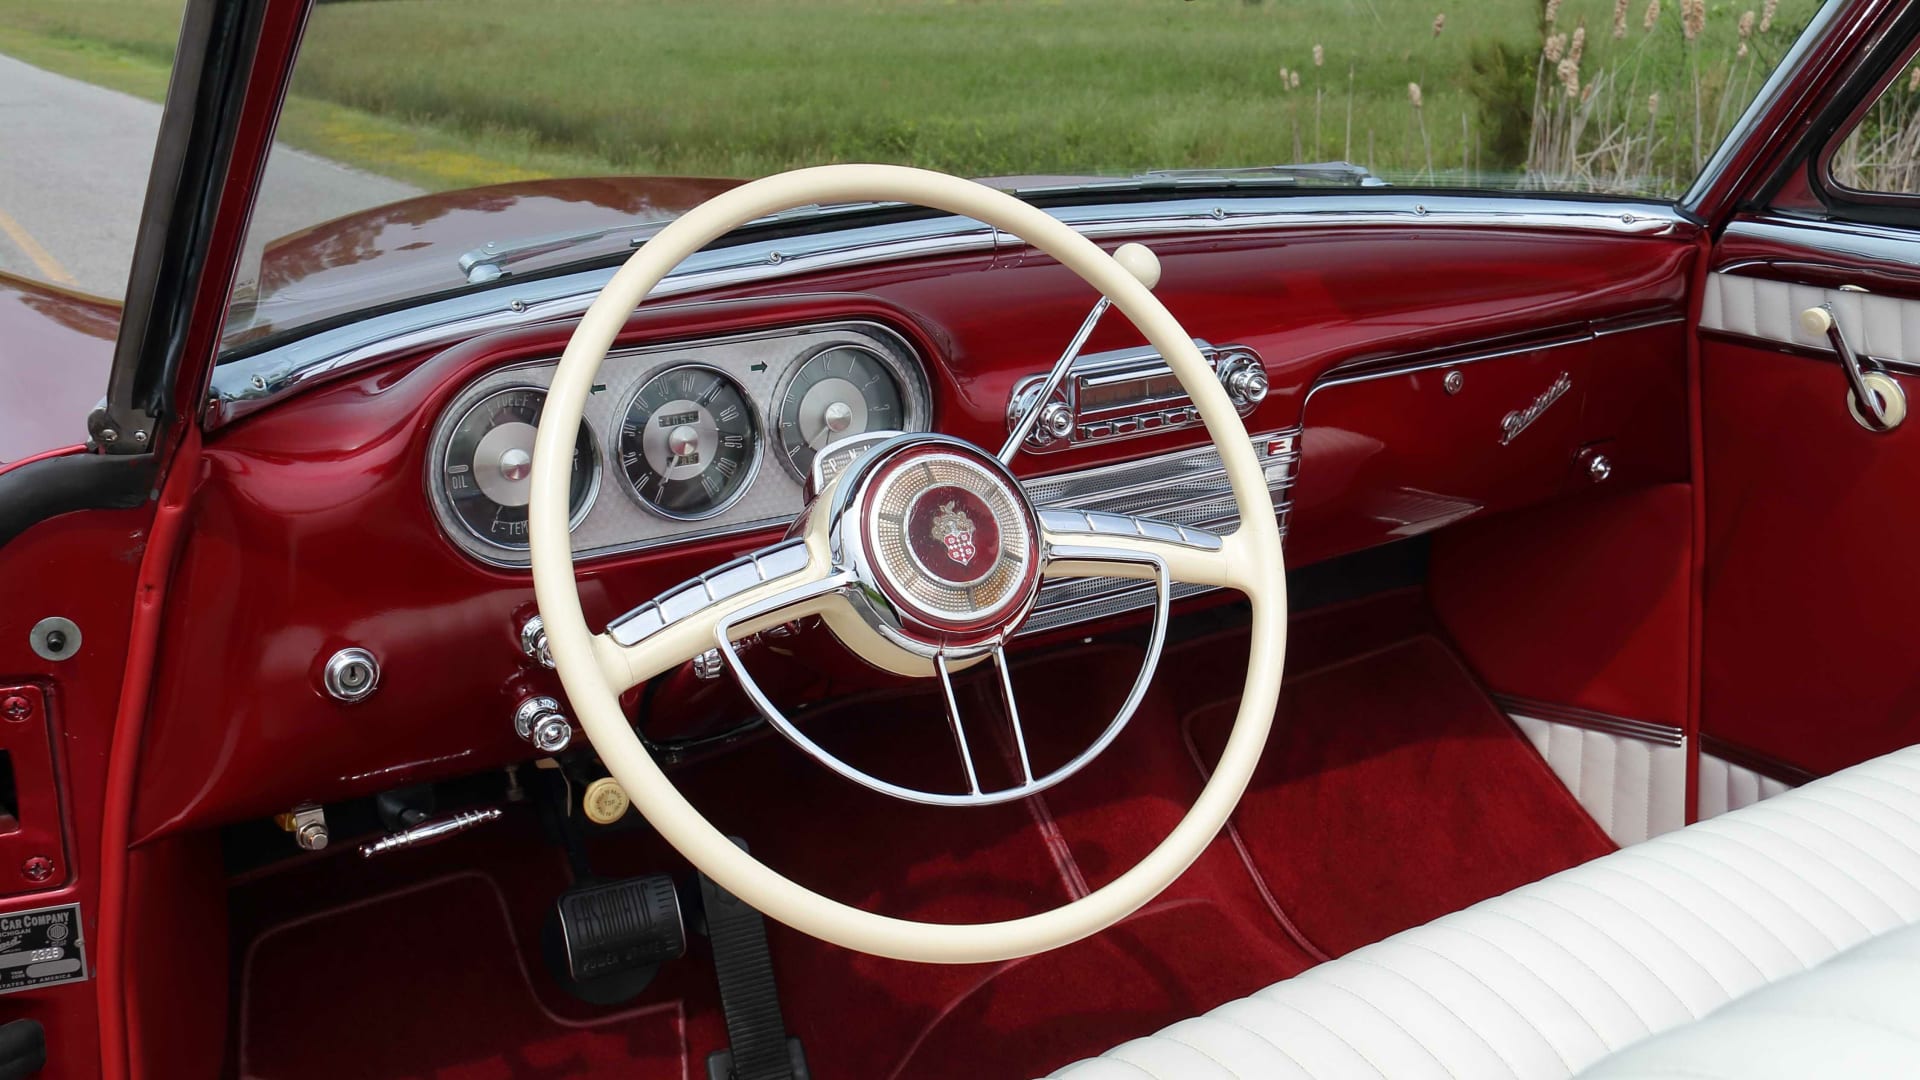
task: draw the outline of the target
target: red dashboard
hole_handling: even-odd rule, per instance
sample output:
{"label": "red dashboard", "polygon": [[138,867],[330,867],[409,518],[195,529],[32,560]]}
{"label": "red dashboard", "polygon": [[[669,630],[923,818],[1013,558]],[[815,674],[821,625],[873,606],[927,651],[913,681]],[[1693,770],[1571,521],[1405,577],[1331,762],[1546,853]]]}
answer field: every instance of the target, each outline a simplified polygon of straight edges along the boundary
{"label": "red dashboard", "polygon": [[[557,680],[523,654],[517,632],[534,605],[527,572],[480,563],[447,539],[426,492],[430,432],[445,409],[473,380],[504,365],[557,356],[572,327],[562,321],[497,333],[355,369],[209,435],[167,615],[133,832],[136,840],[488,769],[535,756],[508,723],[514,702],[529,692],[557,693]],[[1652,236],[1589,229],[1349,226],[1155,239],[1164,269],[1158,292],[1193,336],[1243,346],[1263,357],[1272,389],[1246,422],[1250,432],[1303,429],[1287,538],[1291,561],[1308,563],[1425,532],[1456,520],[1594,489],[1670,481],[1686,477],[1684,295],[1696,247],[1683,224]],[[1017,251],[883,265],[677,298],[634,315],[618,345],[635,347],[833,320],[859,319],[889,328],[917,352],[928,379],[932,429],[995,448],[1005,439],[1008,397],[1019,381],[1049,367],[1095,297],[1083,282],[1048,259]],[[771,529],[611,555],[580,566],[588,620],[603,622],[673,584],[780,535]],[[1158,456],[1204,444],[1204,433],[1188,430],[1017,458],[1023,480]],[[321,691],[321,667],[338,648],[360,646],[380,658],[379,692],[346,705]],[[1124,320],[1108,319],[1087,346],[1094,352],[1141,344]],[[706,707],[671,695],[659,709]]]}

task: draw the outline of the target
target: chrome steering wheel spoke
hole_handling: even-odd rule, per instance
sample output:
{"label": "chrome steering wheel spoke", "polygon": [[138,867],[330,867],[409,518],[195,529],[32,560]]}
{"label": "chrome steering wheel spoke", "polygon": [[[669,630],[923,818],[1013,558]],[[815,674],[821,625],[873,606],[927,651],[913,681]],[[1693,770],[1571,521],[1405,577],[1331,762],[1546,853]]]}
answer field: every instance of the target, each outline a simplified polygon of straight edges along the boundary
{"label": "chrome steering wheel spoke", "polygon": [[1047,510],[1039,512],[1044,560],[1041,573],[1044,578],[1116,577],[1149,580],[1164,578],[1177,582],[1235,588],[1238,578],[1233,572],[1233,537],[1156,518],[1142,516],[1070,510]]}
{"label": "chrome steering wheel spoke", "polygon": [[619,694],[715,646],[715,637],[730,648],[728,633],[740,638],[771,626],[818,612],[827,599],[850,582],[851,576],[834,570],[824,558],[818,558],[802,539],[791,539],[751,553],[679,585],[611,621],[605,632],[593,638],[594,651],[608,685]]}

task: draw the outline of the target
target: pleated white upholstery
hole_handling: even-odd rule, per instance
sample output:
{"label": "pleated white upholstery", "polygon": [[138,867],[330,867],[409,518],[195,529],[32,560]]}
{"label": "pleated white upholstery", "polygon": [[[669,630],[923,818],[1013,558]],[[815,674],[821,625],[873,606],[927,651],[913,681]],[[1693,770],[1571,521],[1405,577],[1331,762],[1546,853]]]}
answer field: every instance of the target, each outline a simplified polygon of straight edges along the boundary
{"label": "pleated white upholstery", "polygon": [[1513,713],[1510,717],[1573,795],[1615,843],[1624,847],[1685,825],[1686,747],[1668,745]]}
{"label": "pleated white upholstery", "polygon": [[1706,819],[1772,797],[1790,789],[1791,785],[1762,775],[1752,770],[1703,752],[1699,761],[1698,819]]}
{"label": "pleated white upholstery", "polygon": [[1920,928],[1910,928],[1867,941],[1815,968],[1738,999],[1707,1018],[1638,1043],[1580,1074],[1584,1080],[1653,1080],[1658,1077],[1697,1080],[1794,1080],[1807,1077],[1912,1078],[1920,1071]]}
{"label": "pleated white upholstery", "polygon": [[1564,1078],[1648,1037],[1691,1022],[1745,995],[1809,969],[1860,943],[1920,922],[1920,751],[1906,749],[1705,822],[1646,841],[1343,956],[1247,997],[1053,1074],[1073,1080],[1250,1080],[1257,1077]]}
{"label": "pleated white upholstery", "polygon": [[1701,318],[1702,329],[1720,330],[1825,351],[1831,347],[1823,335],[1810,334],[1798,323],[1799,314],[1807,308],[1831,302],[1840,327],[1855,351],[1886,360],[1920,363],[1920,301],[1758,278],[1730,272],[1717,272],[1709,276]]}

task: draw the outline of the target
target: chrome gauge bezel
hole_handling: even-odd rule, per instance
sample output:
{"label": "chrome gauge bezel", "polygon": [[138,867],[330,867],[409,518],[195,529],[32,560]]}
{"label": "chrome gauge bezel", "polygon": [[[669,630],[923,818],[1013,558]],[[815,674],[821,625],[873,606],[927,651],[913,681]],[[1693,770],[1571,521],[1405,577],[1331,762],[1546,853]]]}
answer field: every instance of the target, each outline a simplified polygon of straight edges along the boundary
{"label": "chrome gauge bezel", "polygon": [[709,363],[670,360],[645,372],[624,397],[613,415],[617,423],[624,424],[642,393],[660,379],[681,371],[691,370],[707,372],[731,385],[748,411],[749,445],[743,475],[731,493],[713,506],[691,515],[673,511],[652,502],[637,490],[619,459],[619,433],[617,429],[601,440],[607,459],[604,466],[619,471],[619,486],[644,510],[663,519],[686,522],[704,521],[724,514],[745,496],[758,478],[765,451],[766,428],[761,408],[741,381],[720,367]]}
{"label": "chrome gauge bezel", "polygon": [[[763,464],[766,457],[777,453],[767,429],[768,416],[803,364],[825,349],[850,345],[875,352],[901,383],[904,421],[912,430],[926,431],[931,417],[927,360],[901,331],[868,317],[847,317],[787,323],[707,336],[691,335],[624,346],[610,351],[582,415],[594,441],[599,472],[618,467],[618,439],[622,415],[647,380],[671,367],[690,364],[718,369],[740,388],[754,415],[755,446],[750,448],[752,475],[726,504],[693,518],[660,513],[634,495],[624,476],[595,479],[586,515],[575,520],[572,540],[576,562],[586,563],[674,545],[786,528],[805,503],[805,480]],[[453,512],[438,473],[452,427],[474,405],[497,391],[518,388],[546,391],[558,362],[556,353],[510,360],[476,372],[439,404],[426,453],[426,490],[440,530],[450,544],[474,562],[503,570],[525,572],[531,562],[528,549],[503,546],[474,534]],[[606,483],[629,489],[627,498],[612,497],[602,489]]]}
{"label": "chrome gauge bezel", "polygon": [[[452,447],[453,434],[483,405],[506,394],[528,392],[540,394],[543,405],[550,388],[535,382],[518,382],[487,387],[485,391],[459,409],[444,411],[433,428],[426,458],[426,476],[429,500],[443,529],[451,534],[456,530],[491,549],[518,554],[530,551],[529,545],[504,543],[479,531],[453,509],[453,498],[445,483],[445,460]],[[588,460],[592,467],[585,495],[569,519],[569,530],[576,529],[592,510],[599,496],[604,470],[602,441],[592,425],[583,420],[581,425],[588,439]]]}
{"label": "chrome gauge bezel", "polygon": [[[874,356],[893,377],[900,390],[903,414],[897,430],[912,432],[930,430],[930,396],[922,367],[918,364],[909,364],[899,353],[861,341],[828,341],[810,349],[788,367],[779,380],[769,404],[769,440],[771,452],[786,472],[804,484],[808,478],[806,470],[799,469],[785,451],[778,426],[788,397],[801,372],[815,359],[837,349],[850,348]],[[878,331],[909,354],[913,351],[893,332],[875,324],[859,324],[865,329]]]}

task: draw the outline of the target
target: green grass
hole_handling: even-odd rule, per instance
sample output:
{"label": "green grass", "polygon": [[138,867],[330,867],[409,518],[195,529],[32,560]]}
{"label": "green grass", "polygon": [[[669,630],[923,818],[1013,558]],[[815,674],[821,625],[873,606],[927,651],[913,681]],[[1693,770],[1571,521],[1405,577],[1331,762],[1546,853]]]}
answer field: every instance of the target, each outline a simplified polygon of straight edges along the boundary
{"label": "green grass", "polygon": [[[302,148],[432,188],[522,177],[603,172],[751,176],[805,164],[860,160],[910,163],[968,175],[1099,172],[1349,158],[1395,178],[1517,170],[1488,150],[1490,105],[1531,109],[1541,0],[1192,0],[362,0],[317,7],[280,135]],[[1666,0],[1655,32],[1640,29],[1646,0],[1632,0],[1626,40],[1611,39],[1613,0],[1564,0],[1557,25],[1588,27],[1584,77],[1611,69],[1617,85],[1600,109],[1644,135],[1646,94],[1661,93],[1650,187],[1673,191],[1692,176],[1696,62],[1705,151],[1740,110],[1731,98],[1750,96],[1818,2],[1783,0],[1772,31],[1752,39],[1750,60],[1734,57],[1741,3],[1711,2],[1700,42],[1683,42],[1679,0]],[[0,51],[128,91],[158,98],[177,25],[178,0],[0,0]],[[1471,91],[1473,54],[1502,41],[1525,89]],[[1423,108],[1410,106],[1407,83],[1422,84]],[[1297,90],[1282,85],[1282,66],[1300,73]],[[1436,37],[1432,18],[1444,9],[1447,28]]]}

